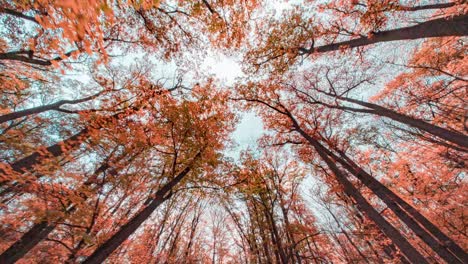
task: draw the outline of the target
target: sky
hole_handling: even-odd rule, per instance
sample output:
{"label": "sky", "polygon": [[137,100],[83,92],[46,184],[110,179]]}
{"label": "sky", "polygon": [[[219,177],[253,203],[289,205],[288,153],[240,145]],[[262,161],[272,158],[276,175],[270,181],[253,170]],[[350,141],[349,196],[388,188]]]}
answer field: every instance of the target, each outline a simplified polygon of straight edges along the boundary
{"label": "sky", "polygon": [[[239,158],[240,152],[249,148],[251,149],[255,149],[257,145],[257,141],[265,131],[261,118],[252,112],[245,112],[240,113],[239,122],[231,137],[234,143],[234,148],[226,153],[227,156],[235,159]],[[216,78],[220,80],[220,82],[228,87],[232,87],[237,79],[243,77],[244,75],[241,68],[240,59],[236,58],[228,57],[224,55],[213,55],[206,58],[202,65],[203,71],[214,74]],[[271,3],[272,7],[278,15],[283,11],[291,7],[293,3],[299,2],[295,0],[291,1],[281,1],[273,0]]]}
{"label": "sky", "polygon": [[[264,131],[262,119],[252,112],[245,112],[240,113],[239,122],[237,125],[236,129],[232,134],[232,138],[234,145],[233,149],[227,152],[227,156],[235,159],[239,158],[240,152],[249,148],[255,148],[257,141],[261,136]],[[228,88],[232,87],[237,79],[243,76],[240,64],[238,59],[229,57],[222,55],[212,56],[206,58],[202,66],[204,71],[214,74],[216,78]]]}

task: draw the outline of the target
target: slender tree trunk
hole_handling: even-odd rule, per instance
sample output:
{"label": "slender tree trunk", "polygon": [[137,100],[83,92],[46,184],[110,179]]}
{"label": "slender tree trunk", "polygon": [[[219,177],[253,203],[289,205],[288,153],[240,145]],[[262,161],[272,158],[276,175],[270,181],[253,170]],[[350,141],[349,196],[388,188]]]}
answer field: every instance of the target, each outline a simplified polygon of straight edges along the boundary
{"label": "slender tree trunk", "polygon": [[[86,128],[80,131],[67,139],[57,143],[47,148],[46,147],[46,151],[37,151],[33,153],[28,156],[17,161],[10,165],[13,171],[19,173],[24,173],[32,169],[36,165],[41,162],[41,160],[49,156],[57,157],[79,146],[83,140],[83,138],[87,137],[89,130]],[[0,171],[0,173],[5,173],[4,171]]]}
{"label": "slender tree trunk", "polygon": [[383,263],[384,261],[380,256],[379,254],[372,245],[369,241],[370,240],[365,239],[365,242],[369,248],[370,248],[374,255],[377,261],[375,262],[379,263]]}
{"label": "slender tree trunk", "polygon": [[[272,254],[270,253],[270,249],[269,244],[270,246],[270,240],[269,242],[266,235],[265,234],[265,230],[268,228],[264,228],[264,218],[260,219],[259,215],[259,211],[257,207],[253,198],[249,198],[253,200],[252,205],[254,210],[255,218],[259,231],[260,236],[262,240],[262,244],[264,252],[265,258],[267,261],[267,263],[274,263],[272,258]],[[279,257],[277,253],[277,251],[275,251],[276,263],[279,263]]]}
{"label": "slender tree trunk", "polygon": [[[184,256],[184,258],[187,260],[189,258],[195,236],[197,228],[199,224],[201,215],[202,215],[202,207],[200,206],[198,206],[198,213],[196,210],[192,219],[191,224],[189,239],[189,240],[185,249]],[[197,202],[198,203],[199,199]]]}
{"label": "slender tree trunk", "polygon": [[336,178],[343,188],[345,193],[355,201],[358,209],[367,215],[379,228],[400,250],[412,263],[424,264],[428,263],[426,259],[411,245],[405,237],[382,216],[372,206],[353,185],[324,151],[321,145],[317,144],[317,141],[311,137],[301,129],[299,125],[292,115],[289,115],[295,129],[298,132],[313,146],[323,161],[324,161],[334,174]]}
{"label": "slender tree trunk", "polygon": [[[354,103],[368,108],[374,110],[369,113],[377,115],[386,117],[409,126],[416,128],[448,141],[453,143],[459,146],[464,148],[468,148],[468,137],[460,133],[443,128],[426,122],[422,120],[411,117],[397,112],[379,105],[350,98],[337,96],[338,99]],[[352,108],[348,110],[353,111]],[[468,16],[467,19],[468,22]]]}
{"label": "slender tree trunk", "polygon": [[[17,161],[10,165],[11,166],[7,170],[3,169],[0,169],[0,177],[3,175],[7,175],[11,173],[15,173],[22,174],[28,172],[32,172],[33,168],[37,165],[43,163],[47,158],[52,157],[58,157],[75,149],[79,147],[84,140],[84,139],[88,138],[90,133],[92,129],[101,129],[102,124],[119,116],[119,114],[115,114],[105,118],[100,122],[93,125],[89,125],[77,133],[72,136],[45,149],[45,151],[39,150],[33,153],[28,156]],[[0,191],[0,196],[13,191],[15,187],[18,187],[19,183],[15,182],[8,187]],[[0,181],[0,187],[6,184],[9,180]],[[41,178],[41,175],[36,176]]]}
{"label": "slender tree trunk", "polygon": [[0,263],[5,264],[10,264],[14,263],[24,256],[30,250],[45,237],[55,228],[55,224],[50,224],[46,221],[41,221],[40,223],[36,224],[26,233],[22,236],[20,240],[17,241],[12,245],[4,252],[0,256]]}
{"label": "slender tree trunk", "polygon": [[2,13],[17,17],[17,18],[21,18],[39,24],[39,22],[32,16],[30,16],[26,15],[19,11],[7,8],[0,7],[0,13]]}
{"label": "slender tree trunk", "polygon": [[332,238],[333,238],[340,247],[342,252],[343,257],[346,263],[352,263],[352,255],[351,257],[348,250],[349,249],[345,247],[337,234],[333,232],[334,233],[331,233]]}
{"label": "slender tree trunk", "polygon": [[[316,264],[319,263],[319,257],[314,254],[317,252],[319,252],[317,245],[315,242],[314,238],[312,238],[315,249],[316,250],[312,249],[312,246],[311,246],[308,238],[305,240],[308,248],[311,255],[311,256]],[[301,263],[301,258],[298,251],[296,251],[297,256],[298,260],[298,263]]]}
{"label": "slender tree trunk", "polygon": [[31,115],[39,114],[50,110],[54,110],[61,111],[60,107],[66,104],[77,104],[91,100],[97,97],[100,93],[94,95],[80,99],[72,100],[63,100],[50,104],[31,108],[10,113],[3,115],[0,116],[0,124],[9,121],[19,118],[25,117]]}
{"label": "slender tree trunk", "polygon": [[300,263],[300,260],[299,253],[295,247],[294,248],[295,243],[294,236],[291,232],[291,227],[289,219],[288,212],[284,205],[285,203],[284,199],[281,193],[281,190],[278,189],[279,206],[283,215],[283,220],[285,228],[285,232],[288,243],[289,244],[288,249],[289,254],[294,261],[294,256],[298,257],[297,258],[298,263]]}
{"label": "slender tree trunk", "polygon": [[[86,128],[84,129],[65,140],[57,143],[47,148],[46,147],[46,151],[37,151],[33,153],[28,156],[17,161],[9,166],[11,167],[6,170],[4,169],[0,169],[0,176],[5,175],[7,179],[10,178],[6,175],[15,173],[22,174],[32,170],[34,166],[39,164],[45,161],[49,157],[58,157],[65,153],[69,152],[74,149],[78,148],[81,144],[84,138],[88,137],[89,130]],[[0,196],[3,196],[14,191],[14,189],[19,187],[23,185],[15,181],[9,184],[8,185],[9,180],[1,180],[0,183],[0,187],[2,187],[2,190],[0,190]]]}
{"label": "slender tree trunk", "polygon": [[285,253],[284,250],[279,233],[272,214],[270,214],[272,213],[267,211],[267,208],[265,208],[265,212],[268,220],[270,223],[272,234],[273,243],[275,243],[277,248],[278,252],[281,262],[285,264],[288,263],[288,258]]}
{"label": "slender tree trunk", "polygon": [[[379,243],[379,246],[381,246],[386,256],[391,260],[395,260],[398,258],[399,263],[402,264],[410,264],[410,262],[406,259],[404,255],[398,253],[396,248],[394,244],[392,243],[387,243],[383,241],[382,240],[383,244]],[[381,230],[372,223],[372,224],[368,226],[377,232],[376,240],[374,241],[378,242],[381,242],[379,237],[385,237],[385,233],[384,235]],[[353,214],[353,218],[361,224],[364,224],[364,220],[362,216],[360,215],[358,211],[355,211],[355,214]]]}
{"label": "slender tree trunk", "polygon": [[415,6],[400,6],[398,10],[405,11],[417,11],[424,10],[439,9],[448,8],[457,5],[457,3],[453,2],[449,2],[447,3],[434,4]]}
{"label": "slender tree trunk", "polygon": [[260,199],[264,209],[263,211],[266,218],[267,223],[269,223],[271,230],[272,241],[275,245],[277,249],[279,257],[280,257],[281,263],[288,263],[288,258],[284,251],[284,247],[283,247],[281,238],[279,234],[278,229],[275,222],[273,213],[274,209],[274,202],[270,195],[272,191],[271,190],[268,186],[269,185],[265,185],[265,189],[267,193],[268,198],[264,194],[260,194]]}
{"label": "slender tree trunk", "polygon": [[354,48],[384,42],[403,40],[412,40],[416,39],[437,37],[454,36],[464,36],[468,35],[468,14],[456,15],[458,16],[440,18],[427,21],[417,24],[417,25],[379,32],[374,33],[371,37],[362,37],[346,41],[316,47],[306,48],[299,48],[299,52],[303,54],[306,53],[312,53],[316,52],[321,53],[335,51],[339,50],[341,47]]}
{"label": "slender tree trunk", "polygon": [[[60,219],[55,222],[49,222],[46,220],[42,220],[41,222],[34,224],[32,228],[31,227],[29,231],[22,235],[20,239],[13,244],[6,250],[0,255],[0,263],[5,264],[15,263],[26,254],[39,243],[46,238],[55,228],[57,224],[55,223],[64,219]],[[97,176],[101,173],[105,171],[109,168],[109,157],[101,165],[85,183],[83,183],[83,186],[88,186],[92,184]],[[76,210],[76,206],[74,204],[70,204],[68,207],[66,214],[70,214]],[[127,154],[123,154],[119,159],[123,158]],[[81,195],[85,199],[89,198],[87,196]]]}
{"label": "slender tree trunk", "polygon": [[367,256],[365,256],[359,248],[354,242],[348,233],[341,224],[335,215],[331,210],[330,208],[326,207],[325,208],[330,214],[340,229],[347,239],[348,241],[361,257],[366,263],[369,263]]}
{"label": "slender tree trunk", "polygon": [[[249,234],[249,239],[252,243],[253,247],[254,247],[255,251],[253,251],[257,259],[258,263],[262,263],[262,250],[263,250],[259,244],[258,243],[256,237],[257,235],[255,231],[256,231],[254,223],[255,220],[253,215],[250,209],[247,204],[247,212],[249,215],[250,225],[251,230],[251,234]],[[266,244],[266,242],[261,244],[263,245],[264,249]],[[271,261],[266,262],[269,263],[271,263]],[[261,236],[262,238],[263,240],[263,236]]]}
{"label": "slender tree trunk", "polygon": [[[139,227],[152,213],[155,209],[165,201],[170,198],[172,188],[180,182],[190,171],[190,167],[187,167],[181,172],[173,179],[163,187],[157,192],[149,205],[140,212],[133,217],[129,222],[121,227],[119,231],[110,238],[103,244],[96,249],[83,263],[89,264],[93,263],[94,264],[101,263],[114,251],[131,235],[136,231]],[[197,157],[200,155],[198,153]]]}
{"label": "slender tree trunk", "polygon": [[[464,250],[420,213],[413,207],[398,196],[361,168],[342,152],[340,151],[341,158],[321,146],[330,157],[340,164],[354,175],[371,190],[419,237],[435,252],[446,261],[450,263],[468,263],[468,257]],[[434,240],[434,237],[439,240]]]}
{"label": "slender tree trunk", "polygon": [[[15,51],[3,53],[0,53],[0,61],[3,60],[21,61],[22,62],[36,65],[45,66],[50,66],[54,63],[51,62],[59,62],[63,60],[63,58],[59,56],[54,58],[50,59],[39,58],[35,56],[31,57],[30,58],[29,54],[34,51],[28,50],[23,50],[19,51]],[[64,54],[66,58],[67,57],[71,56],[73,52],[78,52],[78,50],[74,50]]]}

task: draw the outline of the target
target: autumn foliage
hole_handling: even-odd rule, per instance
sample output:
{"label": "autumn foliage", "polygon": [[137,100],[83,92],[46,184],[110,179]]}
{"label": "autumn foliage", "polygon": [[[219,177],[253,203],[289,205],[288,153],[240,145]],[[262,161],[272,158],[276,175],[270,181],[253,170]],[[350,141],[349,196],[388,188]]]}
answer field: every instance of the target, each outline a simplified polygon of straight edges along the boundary
{"label": "autumn foliage", "polygon": [[[412,263],[468,263],[467,207],[468,118],[466,100],[468,81],[466,38],[468,34],[468,5],[463,1],[334,0],[328,1],[198,0],[176,1],[142,0],[119,1],[83,0],[52,1],[48,0],[0,1],[0,258],[0,263]],[[238,145],[233,134],[246,113],[253,112],[263,121],[262,135],[253,146]],[[232,84],[205,70],[206,59],[226,57],[239,64],[244,73]]]}

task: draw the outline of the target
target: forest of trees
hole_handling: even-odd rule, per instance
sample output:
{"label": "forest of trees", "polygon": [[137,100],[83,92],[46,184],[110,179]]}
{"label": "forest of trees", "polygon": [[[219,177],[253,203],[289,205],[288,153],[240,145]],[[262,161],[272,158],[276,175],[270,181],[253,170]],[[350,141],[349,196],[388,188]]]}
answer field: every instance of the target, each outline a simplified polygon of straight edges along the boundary
{"label": "forest of trees", "polygon": [[[468,136],[468,64],[466,43],[468,34],[468,3],[463,0],[297,0],[293,1],[235,0],[0,0],[0,264],[19,263],[434,263],[468,263],[468,184],[467,180]],[[232,136],[245,113],[255,113],[263,122],[262,135],[254,145],[239,146]],[[227,58],[243,70],[231,84],[203,66],[207,58]]]}

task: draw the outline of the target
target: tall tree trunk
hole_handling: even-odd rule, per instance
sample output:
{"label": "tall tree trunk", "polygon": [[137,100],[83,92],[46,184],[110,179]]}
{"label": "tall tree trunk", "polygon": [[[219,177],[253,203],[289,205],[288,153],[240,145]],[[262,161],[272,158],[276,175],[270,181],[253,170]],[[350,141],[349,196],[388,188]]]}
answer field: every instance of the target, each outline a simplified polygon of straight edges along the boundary
{"label": "tall tree trunk", "polygon": [[80,99],[72,100],[61,100],[57,102],[51,104],[35,107],[14,112],[3,115],[0,116],[0,124],[9,121],[19,118],[31,115],[39,114],[50,110],[62,111],[63,110],[59,108],[66,104],[77,104],[91,100],[97,97],[97,96],[102,93],[100,93]]}
{"label": "tall tree trunk", "polygon": [[323,150],[320,144],[314,139],[301,129],[299,125],[292,115],[288,114],[293,124],[294,129],[302,135],[315,149],[321,158],[327,165],[336,177],[336,178],[343,188],[345,193],[355,201],[358,209],[367,215],[379,228],[400,250],[411,262],[415,263],[426,264],[428,263],[424,257],[411,245],[405,237],[382,216],[375,209],[362,195],[347,178],[346,176],[337,166]]}
{"label": "tall tree trunk", "polygon": [[[50,59],[39,58],[35,56],[31,57],[28,55],[31,54],[32,50],[21,50],[19,51],[14,51],[10,52],[0,53],[0,61],[5,60],[20,61],[25,63],[43,66],[52,66],[54,62],[58,62],[64,60],[62,59],[65,59],[60,56]],[[74,50],[64,54],[64,58],[71,56],[74,52],[78,52],[78,50]]]}
{"label": "tall tree trunk", "polygon": [[350,256],[348,248],[344,245],[340,239],[340,237],[334,232],[330,234],[332,237],[340,247],[341,249],[342,255],[346,263],[353,263],[352,258],[352,256]]}
{"label": "tall tree trunk", "polygon": [[[120,228],[120,230],[111,237],[103,244],[96,249],[83,263],[89,264],[93,263],[101,263],[115,250],[131,235],[135,232],[144,221],[151,215],[153,211],[157,208],[165,201],[170,198],[172,188],[176,185],[188,174],[191,169],[189,165],[173,179],[169,182],[156,193],[150,204],[137,214],[128,222]],[[196,158],[200,156],[200,152],[196,157]]]}
{"label": "tall tree trunk", "polygon": [[325,208],[329,213],[331,215],[335,222],[338,226],[343,234],[344,234],[348,241],[351,245],[357,252],[366,263],[370,263],[368,259],[360,249],[354,242],[351,237],[341,224],[340,222],[332,211],[331,209],[326,206],[325,207]]}
{"label": "tall tree trunk", "polygon": [[285,264],[288,263],[288,258],[285,253],[284,250],[281,240],[275,221],[271,212],[270,213],[266,207],[265,208],[265,212],[267,219],[267,220],[270,224],[271,229],[272,241],[276,246],[281,262],[281,263]]}
{"label": "tall tree trunk", "polygon": [[[411,117],[397,112],[393,110],[383,107],[379,105],[354,99],[345,97],[335,96],[337,98],[341,100],[353,103],[372,109],[371,111],[365,110],[365,112],[377,115],[386,117],[409,126],[416,128],[448,141],[453,143],[464,148],[468,149],[468,137],[460,133],[443,128],[429,123],[422,120]],[[359,109],[355,109],[351,108],[343,107],[347,110],[359,112]]]}
{"label": "tall tree trunk", "polygon": [[403,40],[412,40],[416,39],[437,37],[454,36],[464,36],[468,35],[468,14],[456,15],[458,16],[440,18],[427,21],[417,24],[417,25],[379,32],[374,33],[371,37],[362,37],[341,42],[316,47],[306,48],[299,48],[299,52],[302,54],[312,53],[316,52],[320,53],[336,51],[343,47],[354,48],[384,42]]}
{"label": "tall tree trunk", "polygon": [[[13,171],[19,173],[24,173],[31,170],[34,166],[40,163],[44,158],[50,157],[57,157],[79,146],[84,138],[87,137],[89,130],[86,128],[73,135],[67,139],[50,146],[44,151],[37,151],[17,161],[10,165]],[[5,171],[1,170],[0,173],[5,173]]]}
{"label": "tall tree trunk", "polygon": [[36,224],[17,241],[12,245],[4,252],[0,256],[0,263],[5,264],[10,264],[14,263],[24,256],[30,250],[44,238],[47,237],[50,232],[55,228],[56,224],[49,224],[48,221],[41,221],[40,223]]}
{"label": "tall tree trunk", "polygon": [[300,262],[299,252],[297,250],[294,245],[296,244],[294,237],[294,236],[291,231],[292,231],[291,225],[289,220],[288,211],[285,207],[285,203],[286,203],[282,194],[280,188],[278,188],[278,196],[279,202],[278,204],[281,210],[283,217],[284,227],[287,240],[289,245],[288,244],[287,250],[288,248],[288,253],[293,261],[295,256],[297,257],[297,262],[301,263]]}
{"label": "tall tree trunk", "polygon": [[[266,228],[264,228],[264,220],[262,217],[260,220],[259,211],[259,210],[256,205],[255,201],[252,197],[248,197],[253,200],[252,205],[253,209],[256,223],[259,230],[259,233],[262,240],[262,244],[266,261],[268,262],[266,263],[274,263],[272,257],[271,251],[269,245],[271,244],[267,237],[265,233]],[[276,263],[279,263],[279,255],[277,254],[277,250],[275,250]]]}
{"label": "tall tree trunk", "polygon": [[447,2],[449,3],[444,3],[432,4],[416,6],[399,6],[399,9],[396,11],[417,11],[424,10],[439,9],[448,8],[457,5],[457,3],[453,2]]}
{"label": "tall tree trunk", "polygon": [[[40,164],[49,157],[58,157],[65,153],[69,152],[79,147],[81,144],[84,138],[88,137],[89,133],[89,129],[85,128],[80,131],[67,139],[57,143],[47,148],[46,147],[46,151],[37,151],[17,161],[10,165],[10,168],[6,169],[0,169],[0,176],[5,175],[7,179],[10,177],[6,176],[11,173],[15,173],[22,174],[32,170],[34,166]],[[2,196],[12,192],[16,188],[22,185],[15,181],[9,184],[9,180],[1,180],[0,183],[0,187],[2,187],[2,190],[0,190],[0,196]],[[10,186],[6,186],[7,184]]]}
{"label": "tall tree trunk", "polygon": [[[43,220],[35,224],[31,227],[29,231],[22,235],[20,239],[13,244],[6,250],[0,255],[0,263],[5,264],[15,263],[26,254],[39,243],[46,238],[55,228],[57,224],[55,223],[65,219],[61,218],[55,222],[50,222],[46,220]],[[91,185],[99,175],[101,173],[105,171],[109,168],[109,158],[104,161],[87,181],[82,185],[83,187]],[[73,213],[76,209],[76,206],[73,204],[69,204],[66,213],[69,214]],[[80,195],[83,199],[87,199],[88,197],[82,194]],[[118,160],[126,156],[126,153],[118,158]]]}
{"label": "tall tree trunk", "polygon": [[[332,159],[341,164],[344,168],[350,172],[383,201],[402,221],[436,253],[445,260],[450,263],[468,263],[468,256],[461,247],[446,235],[413,207],[365,171],[355,163],[341,151],[339,151],[343,159],[321,146],[324,150]],[[434,240],[434,237],[439,240]]]}
{"label": "tall tree trunk", "polygon": [[[0,169],[0,176],[4,175],[8,175],[10,173],[17,173],[22,174],[28,172],[32,172],[33,167],[44,162],[47,158],[52,157],[58,157],[75,149],[79,147],[84,140],[89,137],[91,130],[96,129],[100,129],[105,123],[118,117],[120,113],[117,113],[113,115],[105,118],[99,122],[95,124],[91,124],[72,136],[45,149],[45,151],[39,150],[11,164],[7,170],[3,169]],[[13,182],[10,186],[0,191],[0,195],[3,195],[12,191],[15,187],[19,187],[17,182]],[[0,181],[0,187],[6,184],[9,180]]]}

